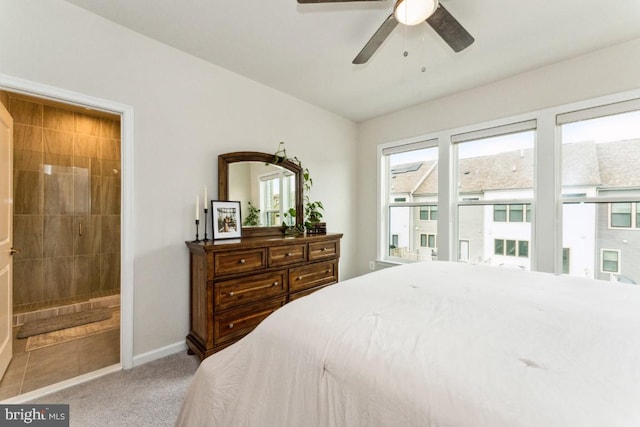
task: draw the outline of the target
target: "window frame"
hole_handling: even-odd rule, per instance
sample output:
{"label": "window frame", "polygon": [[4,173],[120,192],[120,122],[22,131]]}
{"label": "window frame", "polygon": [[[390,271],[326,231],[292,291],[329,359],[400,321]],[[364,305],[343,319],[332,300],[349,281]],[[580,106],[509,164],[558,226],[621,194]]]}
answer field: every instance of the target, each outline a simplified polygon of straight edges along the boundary
{"label": "window frame", "polygon": [[[384,255],[388,245],[387,216],[388,200],[384,195],[386,190],[385,165],[382,149],[433,139],[438,141],[438,205],[440,217],[448,220],[438,222],[438,260],[458,260],[458,235],[459,205],[489,204],[478,200],[459,201],[455,189],[457,184],[456,145],[451,139],[456,135],[471,132],[478,132],[496,127],[529,120],[537,120],[534,153],[534,172],[533,197],[522,202],[531,206],[524,212],[524,222],[531,222],[531,239],[529,246],[530,270],[562,273],[562,207],[564,202],[608,202],[608,197],[599,197],[592,200],[588,197],[566,198],[561,193],[561,150],[562,144],[560,132],[561,121],[570,116],[571,120],[583,117],[586,111],[596,117],[619,113],[621,108],[630,111],[640,110],[640,88],[628,91],[555,106],[468,125],[455,125],[432,133],[428,133],[405,139],[386,142],[378,145],[378,227],[378,259],[394,262]],[[611,201],[627,200],[636,203],[640,202],[637,197],[612,197]],[[515,202],[500,199],[499,204]],[[636,212],[636,224],[640,219],[640,212]]]}
{"label": "window frame", "polygon": [[[600,273],[607,274],[621,274],[621,250],[617,249],[613,249],[601,248],[600,251]],[[604,256],[605,252],[616,253],[616,262],[617,270],[615,271],[605,270],[604,266],[605,262],[605,258]]]}

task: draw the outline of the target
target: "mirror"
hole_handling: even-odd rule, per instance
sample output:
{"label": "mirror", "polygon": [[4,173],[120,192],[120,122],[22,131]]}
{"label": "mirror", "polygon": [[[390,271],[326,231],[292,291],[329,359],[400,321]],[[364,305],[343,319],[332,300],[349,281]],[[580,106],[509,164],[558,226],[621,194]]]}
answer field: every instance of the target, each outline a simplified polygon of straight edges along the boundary
{"label": "mirror", "polygon": [[[301,168],[296,164],[288,160],[274,165],[274,154],[255,152],[235,152],[223,154],[218,157],[218,200],[240,201],[241,207],[242,233],[243,237],[278,235],[283,233],[282,222],[293,225],[302,222],[303,215],[302,200],[303,179]],[[296,217],[294,221],[287,213],[292,207],[296,212]],[[259,212],[253,212],[249,207],[259,208]]]}

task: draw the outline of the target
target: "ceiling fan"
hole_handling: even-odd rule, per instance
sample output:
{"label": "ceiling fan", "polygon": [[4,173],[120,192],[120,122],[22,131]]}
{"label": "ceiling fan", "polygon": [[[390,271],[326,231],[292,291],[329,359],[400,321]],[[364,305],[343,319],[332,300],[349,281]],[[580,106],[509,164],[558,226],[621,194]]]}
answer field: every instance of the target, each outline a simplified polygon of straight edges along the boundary
{"label": "ceiling fan", "polygon": [[[436,0],[396,0],[393,13],[389,15],[355,58],[352,64],[363,64],[367,62],[393,30],[400,23],[407,25],[416,25],[426,21],[455,52],[459,52],[471,45],[475,40],[450,13]],[[342,2],[363,1],[387,1],[385,0],[296,0],[301,4]]]}

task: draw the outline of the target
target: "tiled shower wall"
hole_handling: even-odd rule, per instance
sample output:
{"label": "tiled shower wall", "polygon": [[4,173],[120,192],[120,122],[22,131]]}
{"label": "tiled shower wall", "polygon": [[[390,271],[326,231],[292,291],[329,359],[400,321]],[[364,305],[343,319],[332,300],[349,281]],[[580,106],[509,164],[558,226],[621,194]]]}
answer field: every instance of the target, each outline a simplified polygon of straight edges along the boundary
{"label": "tiled shower wall", "polygon": [[120,148],[120,124],[117,118],[106,117],[42,103],[36,100],[8,94],[8,108],[14,120],[14,247],[22,250],[14,258],[13,295],[15,312],[22,312],[53,305],[86,300],[92,297],[118,293],[120,288],[120,193],[121,189]]}

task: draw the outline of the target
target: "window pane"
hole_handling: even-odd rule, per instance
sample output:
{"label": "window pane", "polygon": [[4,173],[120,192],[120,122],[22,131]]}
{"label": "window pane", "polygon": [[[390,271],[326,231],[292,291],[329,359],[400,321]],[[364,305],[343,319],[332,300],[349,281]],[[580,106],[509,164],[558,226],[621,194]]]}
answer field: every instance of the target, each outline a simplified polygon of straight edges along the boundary
{"label": "window pane", "polygon": [[509,205],[509,222],[522,222],[523,220],[523,205]]}
{"label": "window pane", "polygon": [[509,256],[515,256],[516,254],[516,241],[514,240],[506,240],[506,255]]}
{"label": "window pane", "polygon": [[507,218],[507,206],[505,205],[495,205],[494,208],[494,213],[493,217],[495,222],[506,222]]}
{"label": "window pane", "polygon": [[610,272],[617,273],[618,271],[618,255],[619,255],[617,251],[603,250],[602,253],[603,260],[602,265],[602,270],[606,272]]}
{"label": "window pane", "polygon": [[494,254],[499,255],[504,255],[504,240],[500,239],[495,239],[494,242]]}
{"label": "window pane", "polygon": [[528,257],[529,253],[528,252],[528,246],[529,242],[527,241],[518,241],[518,256],[521,257]]}
{"label": "window pane", "polygon": [[631,227],[631,220],[632,216],[631,214],[632,204],[630,203],[611,203],[611,227]]}
{"label": "window pane", "polygon": [[640,111],[613,115],[561,125],[562,151],[562,180],[563,194],[575,194],[578,187],[587,196],[603,196],[630,195],[620,193],[620,189],[638,188],[640,183],[640,175],[628,172],[637,169],[637,160],[640,156]]}
{"label": "window pane", "polygon": [[435,235],[428,235],[428,247],[433,248],[437,247],[436,246],[436,242]]}
{"label": "window pane", "polygon": [[437,205],[435,206],[430,206],[430,219],[436,221],[434,220],[438,220],[438,209]]}
{"label": "window pane", "polygon": [[386,200],[390,203],[409,203],[413,206],[388,206],[388,221],[389,235],[397,235],[397,241],[395,245],[391,244],[387,255],[392,258],[400,258],[404,260],[415,261],[431,260],[436,258],[435,241],[431,249],[428,235],[437,233],[437,170],[438,146],[404,152],[396,153],[390,150],[391,154],[385,154],[385,164],[388,164],[387,177]]}
{"label": "window pane", "polygon": [[526,222],[531,222],[532,218],[532,209],[531,204],[527,204],[526,207]]}
{"label": "window pane", "polygon": [[420,220],[428,220],[429,218],[429,212],[427,207],[420,207],[419,216]]}

